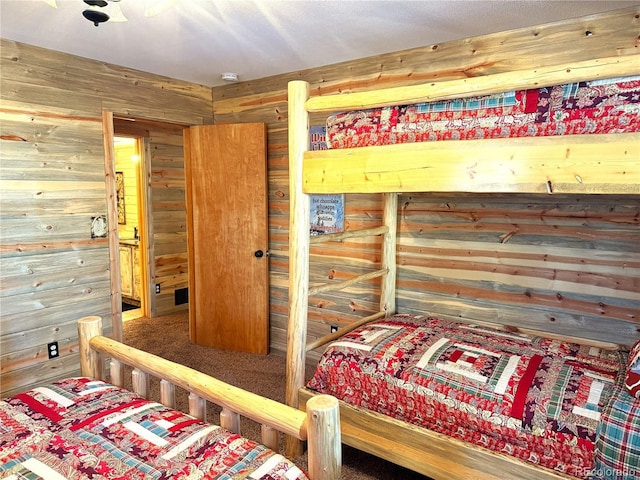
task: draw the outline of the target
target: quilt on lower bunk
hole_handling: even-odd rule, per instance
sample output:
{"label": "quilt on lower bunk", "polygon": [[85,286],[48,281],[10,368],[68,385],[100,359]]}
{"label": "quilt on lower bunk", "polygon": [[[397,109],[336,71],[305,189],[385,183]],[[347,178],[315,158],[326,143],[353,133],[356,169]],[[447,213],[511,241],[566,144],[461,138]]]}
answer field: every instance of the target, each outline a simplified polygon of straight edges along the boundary
{"label": "quilt on lower bunk", "polygon": [[327,119],[326,141],[329,148],[345,148],[402,143],[430,141],[586,134],[640,132],[640,76],[575,83],[528,90],[511,91],[498,94],[435,102],[336,113]]}
{"label": "quilt on lower bunk", "polygon": [[[624,383],[626,354],[622,352],[608,351],[581,345],[437,319],[399,314],[358,328],[330,344],[325,351],[308,388],[330,394],[348,403],[384,414],[478,445],[585,479],[594,467],[594,447],[603,409]],[[640,428],[640,409],[631,420]]]}
{"label": "quilt on lower bunk", "polygon": [[140,397],[135,394],[103,382],[82,378],[72,378],[31,390],[0,401],[0,478],[17,479],[43,478],[48,479],[184,479],[188,478],[224,479],[303,480],[307,478],[301,470],[282,456],[255,442]]}

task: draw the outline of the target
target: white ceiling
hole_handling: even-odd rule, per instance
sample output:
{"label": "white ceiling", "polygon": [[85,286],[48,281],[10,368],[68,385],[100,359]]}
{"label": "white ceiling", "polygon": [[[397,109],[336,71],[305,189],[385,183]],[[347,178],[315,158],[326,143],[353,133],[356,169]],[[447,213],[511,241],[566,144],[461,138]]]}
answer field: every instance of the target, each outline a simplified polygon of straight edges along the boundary
{"label": "white ceiling", "polygon": [[81,15],[87,5],[81,0],[57,0],[57,8],[53,8],[44,0],[0,0],[0,37],[209,86],[222,85],[221,73],[234,72],[244,81],[390,52],[500,31],[535,25],[638,5],[640,1],[566,1],[521,0],[517,1],[449,0],[389,0],[383,1],[355,0],[177,0],[177,4],[159,15],[145,18],[145,3],[159,0],[120,0],[120,6],[128,21],[124,23],[109,22],[96,27]]}

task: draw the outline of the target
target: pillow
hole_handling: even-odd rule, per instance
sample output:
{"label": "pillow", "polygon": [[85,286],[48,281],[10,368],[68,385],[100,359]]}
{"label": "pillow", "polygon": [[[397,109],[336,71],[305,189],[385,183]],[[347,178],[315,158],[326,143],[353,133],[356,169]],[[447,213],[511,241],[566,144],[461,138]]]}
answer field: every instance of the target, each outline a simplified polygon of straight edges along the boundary
{"label": "pillow", "polygon": [[637,398],[640,398],[640,339],[633,346],[630,352],[626,370],[625,384],[626,388],[631,395]]}
{"label": "pillow", "polygon": [[640,467],[637,462],[640,455],[640,400],[633,398],[625,389],[617,388],[610,401],[603,410],[596,437],[594,457],[594,468],[590,473],[589,480],[638,480],[640,476]]}

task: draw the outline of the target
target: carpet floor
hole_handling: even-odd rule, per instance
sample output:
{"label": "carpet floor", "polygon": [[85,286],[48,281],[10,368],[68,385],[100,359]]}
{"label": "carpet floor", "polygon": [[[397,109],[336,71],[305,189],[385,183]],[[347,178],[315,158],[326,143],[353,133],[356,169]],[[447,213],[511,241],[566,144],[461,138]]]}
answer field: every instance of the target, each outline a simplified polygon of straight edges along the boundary
{"label": "carpet floor", "polygon": [[[123,336],[124,343],[167,359],[190,367],[231,384],[283,403],[285,399],[285,373],[286,359],[280,355],[270,354],[265,356],[226,351],[194,345],[190,342],[188,332],[188,313],[184,312],[155,318],[141,318],[130,320],[124,323]],[[343,473],[342,480],[428,480],[428,478],[405,469],[396,465],[347,446],[343,446]],[[242,434],[249,438],[260,442],[260,426],[244,417],[241,424]],[[220,408],[208,402],[207,421],[218,424]],[[187,394],[177,389],[176,393],[178,410],[188,411],[188,403]],[[151,398],[159,400],[159,385],[157,381],[151,380]],[[306,469],[306,454],[292,460],[302,468]],[[314,370],[307,368],[307,378],[311,377]],[[283,437],[280,444],[284,444]]]}

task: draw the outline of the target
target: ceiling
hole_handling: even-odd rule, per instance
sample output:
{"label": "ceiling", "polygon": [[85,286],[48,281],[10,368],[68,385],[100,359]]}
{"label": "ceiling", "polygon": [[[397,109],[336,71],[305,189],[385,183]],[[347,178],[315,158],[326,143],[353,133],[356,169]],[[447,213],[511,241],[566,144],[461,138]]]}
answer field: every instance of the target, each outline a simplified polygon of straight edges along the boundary
{"label": "ceiling", "polygon": [[82,0],[57,0],[57,9],[49,5],[46,0],[0,0],[0,37],[209,86],[225,84],[220,75],[226,72],[237,73],[240,82],[334,63],[500,31],[535,25],[638,5],[640,1],[565,1],[521,0],[517,1],[449,0],[380,1],[357,0],[175,0],[175,5],[162,13],[145,17],[145,5],[159,0],[120,0],[121,10],[129,21],[121,23],[110,21],[96,27],[81,15],[87,6]]}

